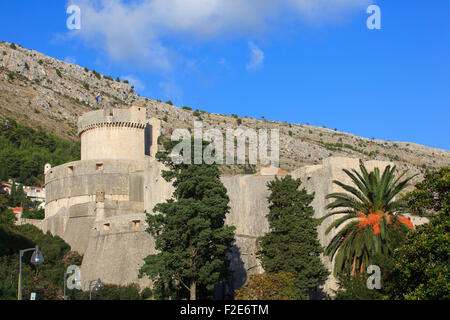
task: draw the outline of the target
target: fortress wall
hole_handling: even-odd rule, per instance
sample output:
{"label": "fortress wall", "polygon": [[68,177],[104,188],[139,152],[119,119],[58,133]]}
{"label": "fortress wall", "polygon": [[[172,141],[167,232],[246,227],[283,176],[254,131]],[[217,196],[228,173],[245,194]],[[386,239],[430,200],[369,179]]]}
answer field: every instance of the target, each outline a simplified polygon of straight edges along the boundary
{"label": "fortress wall", "polygon": [[[119,160],[97,160],[95,161],[79,161],[70,163],[50,169],[46,175],[46,185],[47,193],[46,218],[43,222],[43,230],[62,237],[70,244],[73,250],[83,254],[87,249],[90,231],[95,220],[132,213],[143,212],[143,195],[134,191],[142,189],[142,175],[145,161]],[[134,192],[130,200],[130,190]]]}
{"label": "fortress wall", "polygon": [[167,170],[162,164],[155,159],[149,157],[145,167],[144,180],[144,210],[148,213],[153,213],[153,209],[156,204],[164,202],[172,197],[174,190],[172,184],[165,181],[161,174],[162,170]]}
{"label": "fortress wall", "polygon": [[122,284],[138,283],[142,287],[146,287],[151,285],[151,281],[146,277],[138,279],[139,270],[144,263],[143,259],[150,254],[155,253],[153,238],[145,231],[146,225],[145,220],[147,215],[142,214],[131,214],[112,217],[100,220],[94,222],[89,235],[89,241],[85,253],[81,269],[82,279],[82,286],[84,290],[88,290],[89,280],[101,279],[103,283]]}
{"label": "fortress wall", "polygon": [[150,156],[155,159],[156,154],[158,151],[158,138],[160,137],[161,133],[161,120],[160,120],[156,118],[151,118],[149,122],[149,123],[152,127],[152,145],[150,149]]}
{"label": "fortress wall", "polygon": [[264,235],[269,229],[268,223],[266,217],[269,212],[267,198],[269,195],[269,191],[267,187],[267,183],[275,178],[272,176],[253,176],[247,175],[243,176],[224,177],[221,179],[227,189],[227,192],[230,199],[230,204],[231,209],[226,219],[226,224],[236,226],[236,235],[241,235],[259,237]]}
{"label": "fortress wall", "polygon": [[124,201],[129,200],[130,180],[130,173],[141,171],[142,173],[144,167],[145,161],[117,160],[98,160],[96,161],[81,161],[73,162],[53,168],[46,175],[46,217],[50,217],[54,215],[62,208],[68,208],[75,205],[96,200],[97,192],[104,192],[104,197],[111,200]]}

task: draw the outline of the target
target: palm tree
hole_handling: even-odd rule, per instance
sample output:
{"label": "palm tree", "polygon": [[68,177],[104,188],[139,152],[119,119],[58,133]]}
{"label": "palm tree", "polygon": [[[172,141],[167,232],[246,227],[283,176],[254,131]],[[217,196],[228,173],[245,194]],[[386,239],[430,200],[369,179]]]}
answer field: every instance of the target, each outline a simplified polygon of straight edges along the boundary
{"label": "palm tree", "polygon": [[407,207],[404,201],[394,199],[398,194],[406,188],[412,177],[402,180],[407,171],[405,171],[396,178],[396,167],[387,166],[381,177],[379,167],[369,173],[360,159],[360,173],[354,169],[350,172],[344,168],[344,172],[353,180],[354,186],[345,184],[339,181],[332,182],[344,189],[347,193],[341,192],[328,194],[325,199],[335,199],[326,208],[333,211],[323,217],[322,221],[329,217],[344,214],[332,223],[326,230],[326,235],[334,228],[343,227],[333,238],[324,252],[332,259],[336,256],[334,274],[349,273],[353,275],[364,272],[364,268],[371,264],[374,253],[389,254],[394,250],[393,246],[399,235],[399,228],[408,227],[412,230],[413,226],[410,220],[401,216]]}

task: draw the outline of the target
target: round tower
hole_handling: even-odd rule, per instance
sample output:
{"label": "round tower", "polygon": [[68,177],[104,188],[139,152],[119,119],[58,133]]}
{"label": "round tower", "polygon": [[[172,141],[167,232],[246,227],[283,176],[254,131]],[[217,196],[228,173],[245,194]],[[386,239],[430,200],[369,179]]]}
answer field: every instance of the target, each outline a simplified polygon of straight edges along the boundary
{"label": "round tower", "polygon": [[146,120],[146,108],[138,105],[134,105],[128,109],[118,109],[108,108],[87,113],[80,117],[78,121],[78,131],[81,141],[81,160],[112,159],[142,160],[145,159],[145,130],[147,125]]}

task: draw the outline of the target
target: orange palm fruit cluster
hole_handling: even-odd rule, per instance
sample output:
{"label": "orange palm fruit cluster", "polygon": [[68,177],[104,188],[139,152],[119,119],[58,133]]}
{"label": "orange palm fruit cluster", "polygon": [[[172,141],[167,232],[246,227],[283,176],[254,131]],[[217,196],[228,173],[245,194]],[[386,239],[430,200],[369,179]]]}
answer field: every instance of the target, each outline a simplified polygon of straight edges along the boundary
{"label": "orange palm fruit cluster", "polygon": [[[377,211],[377,213],[373,214],[369,214],[368,216],[361,212],[357,212],[357,216],[359,217],[359,226],[361,229],[365,228],[369,225],[373,227],[374,232],[372,233],[376,234],[380,234],[381,233],[380,226],[380,222],[384,215],[381,211]],[[402,217],[398,217],[397,220],[411,229],[415,229],[410,219],[408,218]],[[387,215],[386,220],[388,224],[392,223],[392,218],[388,216]]]}

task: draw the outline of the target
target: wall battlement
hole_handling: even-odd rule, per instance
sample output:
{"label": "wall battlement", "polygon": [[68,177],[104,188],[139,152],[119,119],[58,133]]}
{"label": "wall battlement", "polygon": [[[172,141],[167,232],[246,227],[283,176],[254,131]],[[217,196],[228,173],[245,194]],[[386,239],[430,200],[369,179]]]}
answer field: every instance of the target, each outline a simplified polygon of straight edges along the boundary
{"label": "wall battlement", "polygon": [[81,136],[86,131],[94,128],[103,127],[127,127],[144,129],[146,125],[146,107],[135,105],[128,109],[119,109],[109,108],[101,110],[89,112],[81,116],[78,121],[78,134]]}
{"label": "wall battlement", "polygon": [[157,151],[157,141],[160,131],[160,121],[156,119],[146,120],[146,108],[139,105],[134,105],[127,109],[122,109],[106,108],[102,110],[93,111],[81,116],[78,122],[78,131],[81,141],[81,160],[113,159],[120,160],[126,159],[133,160],[143,160],[148,156],[154,156]]}

